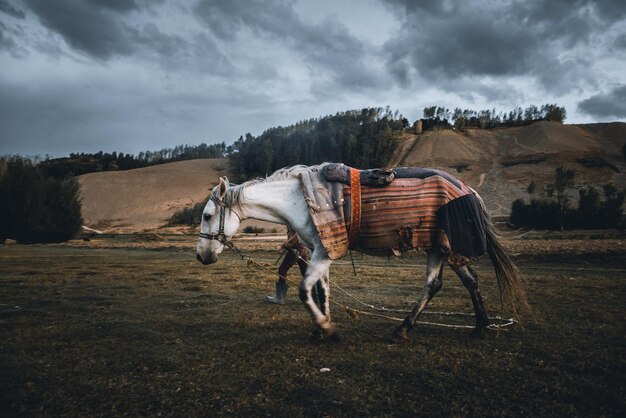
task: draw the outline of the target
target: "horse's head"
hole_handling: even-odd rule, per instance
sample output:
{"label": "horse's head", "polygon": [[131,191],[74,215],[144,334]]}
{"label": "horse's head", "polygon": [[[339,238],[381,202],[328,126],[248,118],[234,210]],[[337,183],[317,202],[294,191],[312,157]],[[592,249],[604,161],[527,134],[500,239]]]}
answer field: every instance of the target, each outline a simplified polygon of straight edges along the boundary
{"label": "horse's head", "polygon": [[228,242],[237,231],[241,221],[239,215],[231,208],[232,200],[228,198],[229,183],[227,177],[220,177],[219,185],[213,188],[210,198],[203,211],[202,217],[200,234],[196,250],[197,259],[204,264],[212,264],[218,260],[218,255],[223,251],[225,243]]}

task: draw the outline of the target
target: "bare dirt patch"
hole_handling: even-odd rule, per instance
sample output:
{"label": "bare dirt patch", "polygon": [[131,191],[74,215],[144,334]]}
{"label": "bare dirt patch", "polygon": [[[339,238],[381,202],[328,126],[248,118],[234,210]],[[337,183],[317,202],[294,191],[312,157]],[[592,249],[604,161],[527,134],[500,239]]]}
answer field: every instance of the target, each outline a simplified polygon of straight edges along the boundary
{"label": "bare dirt patch", "polygon": [[[518,324],[499,334],[491,332],[482,340],[469,339],[469,331],[422,325],[417,327],[410,343],[395,346],[385,343],[396,322],[362,315],[355,320],[335,306],[333,314],[343,341],[338,344],[312,344],[307,340],[311,326],[292,286],[285,306],[267,305],[263,297],[272,291],[275,275],[248,267],[232,254],[224,254],[216,265],[202,266],[194,259],[195,236],[179,236],[171,242],[136,242],[127,237],[113,237],[62,246],[0,246],[0,406],[4,416],[183,415],[361,416],[560,415],[624,416],[626,357],[624,314],[626,255],[619,236],[600,240],[520,240],[516,258],[529,283],[529,298],[538,319],[525,318],[525,330]],[[392,261],[356,255],[357,278],[346,258],[332,265],[331,278],[359,298],[378,305],[407,310],[413,303],[422,284],[424,257],[405,257]],[[446,269],[443,288],[431,305],[430,310],[472,312],[471,302],[462,284]],[[251,256],[273,268],[281,236],[274,241],[238,240]],[[495,316],[499,309],[497,289],[490,264],[485,260],[477,264],[487,308]],[[532,248],[541,241],[558,241],[547,254]],[[355,304],[335,288],[331,298],[345,304]]]}

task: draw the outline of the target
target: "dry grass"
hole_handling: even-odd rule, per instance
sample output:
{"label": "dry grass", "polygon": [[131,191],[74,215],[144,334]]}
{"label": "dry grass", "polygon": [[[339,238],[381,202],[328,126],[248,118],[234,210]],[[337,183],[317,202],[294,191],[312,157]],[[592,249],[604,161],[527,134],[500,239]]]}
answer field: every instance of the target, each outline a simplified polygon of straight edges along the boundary
{"label": "dry grass", "polygon": [[[35,416],[156,415],[393,416],[525,415],[530,416],[624,416],[626,370],[624,308],[626,292],[624,251],[566,259],[558,255],[540,260],[520,254],[521,268],[529,280],[529,297],[539,321],[527,320],[525,332],[520,326],[477,340],[469,338],[469,331],[419,325],[410,343],[390,346],[384,341],[396,324],[388,320],[361,316],[355,321],[335,307],[334,314],[342,340],[339,344],[314,344],[307,341],[311,326],[292,286],[285,306],[268,305],[262,300],[273,288],[274,275],[251,269],[228,253],[214,266],[201,266],[194,258],[192,237],[188,246],[157,248],[88,248],[60,246],[0,246],[0,408],[3,416]],[[422,284],[415,274],[423,275],[424,258],[407,258],[389,263],[383,258],[357,257],[358,278],[351,275],[349,259],[332,265],[332,278],[362,299],[391,307],[409,308]],[[443,289],[434,300],[430,309],[472,312],[470,298],[450,270],[446,270]],[[485,261],[477,265],[487,306],[493,315],[499,307],[492,267]],[[272,266],[278,252],[257,249],[250,254]],[[332,299],[352,303],[334,289]]]}

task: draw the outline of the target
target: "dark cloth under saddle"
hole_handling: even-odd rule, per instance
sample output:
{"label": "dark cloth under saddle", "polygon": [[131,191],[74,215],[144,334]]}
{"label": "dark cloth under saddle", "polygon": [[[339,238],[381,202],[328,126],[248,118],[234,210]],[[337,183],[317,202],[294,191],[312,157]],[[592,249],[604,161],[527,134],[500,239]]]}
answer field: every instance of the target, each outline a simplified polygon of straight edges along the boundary
{"label": "dark cloth under saddle", "polygon": [[[383,187],[389,185],[395,178],[412,178],[423,179],[437,175],[442,177],[460,189],[461,187],[459,180],[444,171],[435,169],[414,167],[400,167],[392,169],[382,169],[378,168],[374,169],[359,170],[360,174],[360,183],[362,186],[377,187]],[[339,182],[350,185],[350,167],[341,163],[331,163],[323,167],[322,173],[326,180],[333,182]]]}

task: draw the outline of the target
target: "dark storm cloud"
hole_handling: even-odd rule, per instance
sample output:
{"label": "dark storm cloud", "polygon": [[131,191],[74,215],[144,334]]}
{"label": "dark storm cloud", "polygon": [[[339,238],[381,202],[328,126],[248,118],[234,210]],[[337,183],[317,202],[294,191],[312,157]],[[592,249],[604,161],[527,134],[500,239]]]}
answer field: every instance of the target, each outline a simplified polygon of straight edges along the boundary
{"label": "dark storm cloud", "polygon": [[119,12],[126,12],[132,9],[118,7],[118,2],[113,2],[109,5],[102,5],[109,2],[100,1],[66,0],[49,1],[45,0],[25,0],[25,2],[47,28],[55,32],[59,33],[70,46],[94,57],[105,59],[113,55],[130,55],[133,51],[133,45],[129,41],[129,29],[119,20]]}
{"label": "dark storm cloud", "polygon": [[293,9],[291,1],[276,0],[270,1],[216,0],[201,0],[195,8],[196,14],[214,35],[227,42],[234,42],[239,35],[247,30],[254,35],[278,44],[288,46],[294,55],[294,60],[299,59],[310,64],[316,69],[324,69],[332,74],[336,83],[344,87],[377,88],[384,81],[365,65],[366,46],[362,41],[353,36],[345,25],[337,20],[328,18],[319,23],[313,23],[302,20]]}
{"label": "dark storm cloud", "polygon": [[[180,69],[184,66],[187,71],[199,71],[226,74],[234,69],[228,59],[211,40],[200,34],[185,37],[165,32],[150,18],[159,19],[158,13],[154,15],[154,6],[160,6],[159,2],[143,2],[120,0],[54,0],[24,0],[31,10],[48,29],[59,34],[71,48],[100,60],[107,60],[116,56],[124,56],[151,61],[155,59],[165,69]],[[48,48],[53,52],[60,53],[60,49]],[[169,11],[158,10],[163,14]]]}
{"label": "dark storm cloud", "polygon": [[388,67],[400,83],[406,83],[411,68],[427,79],[440,81],[456,77],[490,76],[494,77],[517,76],[530,76],[541,82],[546,89],[557,90],[567,89],[571,78],[562,74],[571,75],[571,61],[559,59],[559,54],[570,48],[587,45],[596,31],[601,31],[609,24],[623,17],[625,9],[622,2],[548,0],[536,1],[480,2],[469,2],[461,0],[416,2],[407,0],[387,0],[403,24],[398,36],[387,43],[385,48],[388,53]]}
{"label": "dark storm cloud", "polygon": [[4,0],[0,0],[0,12],[7,14],[19,19],[23,19],[26,17],[25,16],[24,12],[20,9],[9,3],[8,1]]}
{"label": "dark storm cloud", "polygon": [[616,88],[610,92],[605,94],[598,94],[580,102],[577,109],[590,115],[602,119],[613,118],[626,118],[626,85],[623,85]]}

